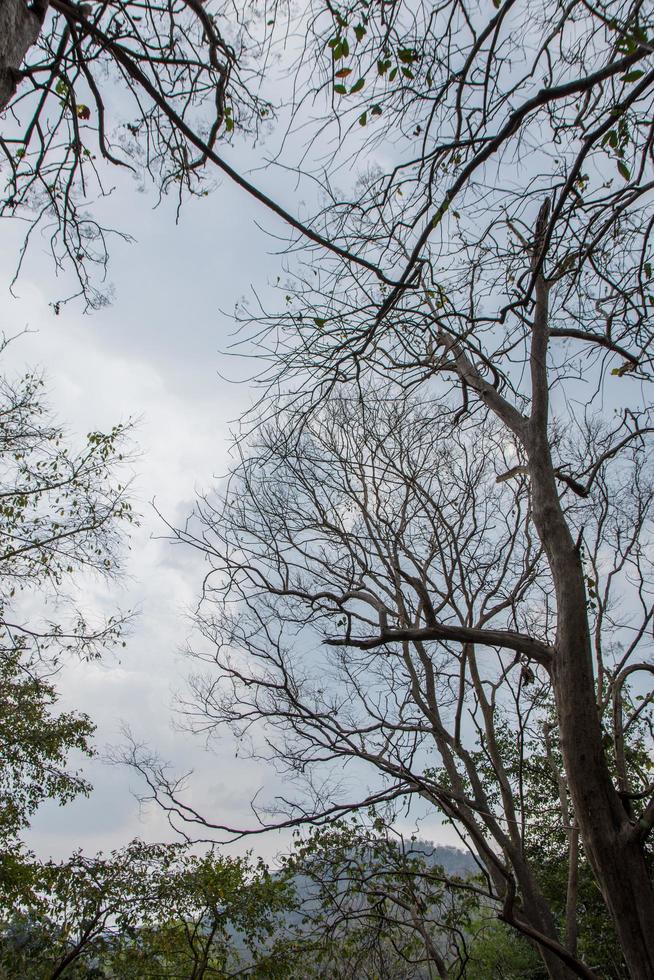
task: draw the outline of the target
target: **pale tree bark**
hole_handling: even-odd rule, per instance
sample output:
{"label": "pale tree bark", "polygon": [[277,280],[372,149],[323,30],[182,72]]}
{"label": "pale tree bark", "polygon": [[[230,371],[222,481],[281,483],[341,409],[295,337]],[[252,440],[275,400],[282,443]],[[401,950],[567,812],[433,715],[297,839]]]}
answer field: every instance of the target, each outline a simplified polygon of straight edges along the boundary
{"label": "pale tree bark", "polygon": [[20,77],[20,67],[27,52],[37,39],[47,7],[47,2],[29,5],[23,0],[0,0],[0,113],[6,108],[14,94]]}

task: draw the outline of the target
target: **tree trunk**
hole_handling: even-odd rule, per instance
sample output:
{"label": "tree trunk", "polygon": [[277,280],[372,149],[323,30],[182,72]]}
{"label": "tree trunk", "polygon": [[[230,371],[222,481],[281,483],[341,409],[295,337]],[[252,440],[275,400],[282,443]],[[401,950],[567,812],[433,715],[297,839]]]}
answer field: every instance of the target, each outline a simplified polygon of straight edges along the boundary
{"label": "tree trunk", "polygon": [[566,897],[565,920],[565,943],[571,954],[576,956],[578,932],[577,919],[579,860],[579,832],[577,822],[572,818],[568,831],[569,851],[569,864]]}
{"label": "tree trunk", "polygon": [[613,786],[604,756],[600,726],[594,694],[594,681],[586,612],[586,597],[580,557],[575,554],[576,572],[572,567],[572,558],[567,562],[568,570],[557,587],[559,630],[553,678],[563,757],[574,807],[585,850],[615,924],[622,950],[633,980],[651,980],[654,976],[654,893],[640,844],[634,836],[633,827]]}
{"label": "tree trunk", "polygon": [[33,10],[24,0],[0,0],[0,113],[6,108],[15,92],[19,76],[19,69],[27,51],[36,40],[39,33],[45,8],[40,7]]}
{"label": "tree trunk", "polygon": [[[560,943],[555,921],[550,908],[543,896],[533,877],[531,868],[516,856],[512,861],[516,874],[516,878],[520,886],[522,897],[522,918],[545,936],[555,942]],[[551,980],[572,980],[575,974],[556,953],[542,945],[535,944]]]}
{"label": "tree trunk", "polygon": [[562,752],[569,789],[584,848],[614,922],[625,960],[633,980],[651,980],[654,976],[654,893],[640,844],[612,782],[603,750],[601,729],[596,702],[585,583],[582,563],[561,508],[545,425],[532,425],[526,443],[531,481],[534,523],[548,558],[553,577],[557,606],[557,634],[552,676]]}

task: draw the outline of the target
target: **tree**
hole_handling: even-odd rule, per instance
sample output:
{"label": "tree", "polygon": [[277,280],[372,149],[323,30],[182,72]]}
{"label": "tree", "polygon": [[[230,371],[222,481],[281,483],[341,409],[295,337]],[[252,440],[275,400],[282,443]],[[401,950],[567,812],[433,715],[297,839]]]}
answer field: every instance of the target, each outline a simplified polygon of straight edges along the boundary
{"label": "tree", "polygon": [[[251,973],[261,965],[260,975],[274,976],[275,957],[282,959],[281,952],[266,948],[266,941],[293,896],[284,878],[272,879],[264,865],[248,858],[229,858],[210,853],[194,856],[186,845],[145,844],[137,839],[121,850],[89,858],[77,853],[64,863],[50,862],[36,866],[36,884],[28,901],[16,905],[5,925],[3,940],[9,977],[27,976],[47,980],[62,976],[187,977],[191,980]],[[272,968],[266,975],[263,966]]]}
{"label": "tree", "polygon": [[[402,390],[421,386],[438,399],[460,452],[463,433],[502,427],[493,450],[507,465],[492,477],[526,495],[513,530],[517,551],[533,564],[533,575],[499,613],[493,629],[453,610],[458,633],[421,599],[412,624],[373,622],[369,633],[353,636],[344,620],[339,642],[382,663],[388,649],[426,639],[468,666],[469,645],[525,659],[526,677],[551,682],[566,782],[584,850],[613,919],[629,969],[635,978],[654,974],[654,897],[643,845],[654,821],[654,799],[612,775],[600,722],[604,700],[614,701],[619,763],[621,689],[626,679],[650,674],[652,664],[635,656],[651,621],[647,558],[649,486],[638,449],[651,435],[651,406],[643,383],[652,377],[651,160],[654,76],[651,11],[640,3],[574,1],[566,6],[526,0],[487,5],[370,4],[356,1],[311,8],[297,25],[306,39],[299,57],[297,92],[326,97],[321,133],[333,123],[338,138],[324,186],[321,232],[307,235],[322,247],[330,239],[333,259],[306,253],[284,286],[282,312],[242,314],[273,364],[268,380],[276,396],[281,385],[309,415],[345,380],[364,389],[391,376]],[[516,884],[542,937],[549,935],[548,969],[555,971],[549,916],[524,872]],[[335,175],[364,152],[373,165],[362,167],[351,193],[334,190]],[[638,618],[632,627],[610,607],[617,591]],[[507,897],[507,917],[511,916],[513,878],[499,875],[496,886]],[[638,481],[635,497],[620,482],[619,467]],[[293,117],[304,124],[302,99]],[[262,656],[248,636],[253,661]],[[311,731],[327,723],[320,712]],[[473,559],[465,572],[475,581]]]}
{"label": "tree", "polygon": [[482,980],[542,980],[547,975],[537,955],[521,937],[502,923],[496,920],[490,923],[485,922],[485,928],[477,933],[476,941],[471,944],[469,963],[470,975]]}
{"label": "tree", "polygon": [[[552,706],[548,705],[539,739],[526,746],[524,766],[525,805],[529,812],[532,831],[529,847],[530,859],[538,870],[537,874],[554,912],[567,945],[602,976],[616,978],[629,976],[616,934],[579,838],[579,830],[571,806],[555,728]],[[603,740],[612,777],[617,785],[646,785],[652,764],[649,745],[652,719],[645,696],[638,694],[638,701],[627,704],[625,720],[615,718],[612,706],[607,705],[602,721]],[[650,838],[645,844],[645,858],[651,874],[652,864],[652,842]],[[514,758],[514,768],[520,763]],[[627,796],[624,804],[631,805]]]}
{"label": "tree", "polygon": [[[544,890],[536,842],[544,837],[527,779],[529,757],[549,717],[555,617],[551,602],[552,581],[544,548],[530,529],[532,501],[528,477],[523,471],[504,479],[515,463],[515,448],[492,416],[461,427],[441,400],[420,401],[389,388],[334,398],[298,426],[293,408],[263,429],[220,498],[203,502],[196,523],[177,535],[204,552],[210,562],[199,621],[206,643],[195,654],[220,672],[194,675],[188,720],[205,733],[229,723],[251,752],[282,764],[288,777],[307,778],[313,802],[282,800],[289,813],[261,825],[321,823],[376,803],[415,796],[440,809],[457,827],[480,860],[488,904],[540,948],[551,976],[594,976],[556,926],[560,908]],[[610,455],[599,468],[590,493],[567,502],[567,517],[585,527],[585,574],[599,584],[593,589],[615,637],[641,635],[652,614],[646,589],[650,568],[647,551],[635,545],[651,521],[652,490],[643,454],[634,446],[629,467],[623,455],[618,469]],[[185,808],[181,795],[164,774],[141,765],[154,792],[186,823],[240,832]],[[568,806],[576,813],[569,775],[564,769],[553,796],[550,826],[564,828],[563,856],[573,861]],[[624,648],[601,648],[603,621],[593,618],[603,671],[602,703],[622,685]],[[652,771],[647,754],[622,778],[639,824]],[[626,587],[625,566],[642,602],[641,620],[613,601]],[[365,765],[382,779],[362,783],[361,775],[342,783],[343,764]],[[549,736],[555,743],[561,722],[557,720]]]}
{"label": "tree", "polygon": [[4,374],[0,379],[0,694],[2,705],[0,724],[0,887],[5,901],[32,888],[33,860],[22,848],[20,837],[40,803],[49,798],[64,803],[91,788],[80,773],[68,770],[68,755],[75,750],[90,756],[94,726],[86,713],[53,711],[58,696],[52,679],[64,657],[98,658],[119,640],[127,617],[119,614],[98,622],[89,619],[75,600],[74,587],[82,572],[108,579],[120,571],[121,529],[135,520],[124,483],[119,480],[129,426],[119,425],[109,433],[89,432],[80,451],[69,449],[66,433],[47,411],[43,378],[33,371],[13,381]]}
{"label": "tree", "polygon": [[[329,251],[346,257],[347,250],[278,204],[243,175],[216,150],[220,142],[228,143],[235,132],[256,136],[262,123],[274,115],[273,101],[259,95],[262,69],[270,57],[279,10],[273,3],[266,22],[256,5],[206,4],[201,0],[167,0],[163,5],[126,0],[89,4],[57,0],[0,0],[0,113],[6,110],[0,138],[0,165],[7,182],[0,203],[0,215],[27,223],[17,275],[32,237],[38,228],[47,235],[56,267],[72,269],[78,288],[68,299],[81,295],[90,309],[105,305],[107,297],[93,275],[98,266],[101,281],[106,273],[108,239],[119,232],[102,224],[94,215],[93,204],[110,193],[104,168],[124,168],[140,178],[152,180],[160,196],[174,189],[180,206],[185,195],[208,195],[207,173],[222,173],[287,223],[291,229]],[[119,95],[108,93],[106,78],[119,83]],[[52,303],[56,314],[66,299]],[[366,258],[352,258],[371,268]],[[289,25],[281,23],[282,37]]]}
{"label": "tree", "polygon": [[384,978],[395,980],[433,976],[448,978],[465,975],[472,913],[478,902],[475,882],[449,875],[433,859],[433,847],[394,832],[387,819],[373,813],[350,821],[337,821],[330,827],[317,829],[299,841],[285,862],[301,895],[302,922],[297,942],[302,955],[292,974],[297,977]]}
{"label": "tree", "polygon": [[20,833],[29,826],[30,818],[41,803],[47,800],[57,800],[62,806],[79,794],[88,794],[91,788],[80,773],[69,771],[66,767],[68,754],[74,749],[91,756],[92,750],[90,740],[95,728],[87,715],[71,712],[53,715],[50,709],[57,699],[55,688],[38,674],[35,666],[22,663],[15,650],[3,650],[0,655],[0,701],[2,708],[0,723],[0,900],[10,906],[16,898],[30,893],[33,883],[33,864],[27,858],[20,843]]}
{"label": "tree", "polygon": [[[360,649],[377,671],[391,651],[429,639],[445,659],[438,677],[467,658],[470,644],[505,659],[517,653],[530,675],[544,673],[552,686],[565,778],[581,841],[613,921],[632,977],[654,974],[654,893],[643,845],[653,826],[654,802],[646,783],[633,788],[612,777],[600,720],[604,698],[615,701],[619,744],[620,691],[626,677],[651,676],[651,662],[636,657],[651,622],[648,554],[650,491],[645,462],[638,453],[653,432],[648,391],[652,362],[651,150],[654,84],[652,11],[638,3],[543,5],[527,0],[494,6],[424,5],[337,5],[311,19],[308,31],[322,49],[321,76],[314,66],[317,48],[307,43],[306,87],[333,95],[333,124],[362,134],[335,154],[332,170],[362,152],[380,151],[348,198],[327,187],[325,218],[334,234],[397,280],[391,287],[347,263],[305,261],[286,281],[281,311],[240,313],[271,360],[270,386],[276,397],[281,384],[308,417],[337,385],[350,381],[369,399],[369,385],[392,377],[403,390],[420,387],[437,396],[460,449],[465,432],[477,448],[493,419],[502,429],[493,453],[506,464],[495,476],[527,494],[514,529],[517,552],[536,564],[499,618],[497,630],[477,621],[477,614],[440,607],[426,582],[411,608],[415,621],[406,625],[401,608],[356,633],[348,627],[357,596],[336,590],[343,605],[341,632],[327,634],[353,658]],[[279,727],[292,724],[274,702],[277,693],[293,702],[296,679],[287,683],[286,648],[261,611],[266,650],[244,630],[240,636],[254,666],[264,661],[278,671],[277,684],[240,666],[223,670],[252,679],[245,720],[260,691]],[[257,579],[272,607],[286,591],[284,555],[268,555],[240,569],[232,551],[230,582],[239,593],[239,574]],[[331,560],[313,603],[299,585],[297,622],[318,624],[341,569]],[[331,741],[336,702],[304,713],[306,743]],[[279,520],[255,511],[246,533],[248,548]],[[475,556],[464,564],[468,592],[478,579]],[[317,511],[305,535],[327,532]],[[320,755],[295,749],[305,770]],[[428,692],[419,683],[409,695],[414,705]],[[509,918],[512,882],[497,883],[507,896]],[[280,578],[269,589],[268,576],[279,569]],[[524,910],[529,888],[521,881]]]}
{"label": "tree", "polygon": [[79,452],[69,448],[64,430],[49,414],[44,399],[44,379],[33,371],[13,381],[3,375],[0,382],[0,614],[4,650],[10,657],[19,656],[26,662],[45,662],[56,666],[62,654],[73,653],[88,659],[101,655],[102,649],[118,639],[125,617],[111,617],[102,624],[90,624],[73,599],[71,587],[81,571],[109,579],[120,571],[121,530],[135,521],[125,476],[120,482],[120,472],[127,460],[126,445],[129,425],[120,424],[107,433],[89,432]]}
{"label": "tree", "polygon": [[231,858],[211,852],[199,857],[181,851],[175,862],[161,874],[154,902],[143,911],[142,921],[117,943],[108,961],[117,976],[151,977],[187,977],[197,980],[207,977],[254,976],[275,980],[287,976],[292,952],[284,942],[284,917],[294,906],[294,891],[285,875],[272,876],[263,861],[250,858]]}
{"label": "tree", "polygon": [[[242,45],[237,31],[230,30],[237,50],[222,35],[231,25],[223,8],[209,10],[194,0],[172,0],[162,6],[120,1],[92,6],[56,0],[27,4],[22,0],[1,0],[0,17],[0,111],[8,107],[0,141],[6,185],[1,206],[2,215],[28,220],[26,247],[35,229],[45,226],[56,264],[70,264],[78,279],[78,289],[92,307],[106,301],[90,277],[95,264],[106,267],[106,240],[111,230],[100,225],[86,209],[94,196],[106,194],[101,164],[126,168],[152,176],[164,193],[171,185],[180,192],[204,193],[200,174],[218,139],[237,127],[246,129],[270,110],[248,91],[248,69],[238,64],[236,52]],[[121,99],[107,93],[106,78],[109,72],[122,87]]]}
{"label": "tree", "polygon": [[14,381],[0,377],[0,697],[2,704],[0,727],[0,961],[4,976],[49,980],[62,976],[100,976],[124,962],[139,964],[137,976],[144,976],[143,947],[157,956],[170,953],[170,976],[180,967],[197,980],[237,962],[241,954],[233,947],[231,930],[246,932],[242,945],[252,958],[260,955],[260,938],[269,934],[276,914],[291,898],[284,880],[272,880],[261,862],[208,855],[197,857],[182,845],[148,845],[136,840],[120,851],[89,858],[78,852],[65,862],[40,861],[23,847],[20,837],[38,806],[47,798],[63,804],[92,788],[80,772],[70,771],[67,757],[74,750],[91,756],[94,727],[86,713],[53,711],[58,696],[52,680],[64,658],[97,659],[121,638],[126,616],[117,615],[100,622],[90,621],[74,600],[74,586],[84,574],[108,580],[119,573],[123,528],[135,522],[123,471],[127,458],[129,425],[118,425],[109,433],[89,432],[79,450],[72,449],[67,434],[47,410],[43,377],[31,371]]}

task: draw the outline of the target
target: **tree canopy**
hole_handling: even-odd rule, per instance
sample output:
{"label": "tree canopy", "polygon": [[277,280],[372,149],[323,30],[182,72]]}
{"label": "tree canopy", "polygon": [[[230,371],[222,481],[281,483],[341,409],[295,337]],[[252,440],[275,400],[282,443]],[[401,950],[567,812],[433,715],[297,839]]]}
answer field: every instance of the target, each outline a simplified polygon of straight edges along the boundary
{"label": "tree canopy", "polygon": [[[103,230],[75,210],[95,161],[82,136],[91,126],[106,162],[133,164],[140,151],[162,190],[174,183],[193,191],[205,164],[227,173],[288,224],[289,248],[278,306],[258,296],[235,310],[243,351],[258,356],[260,394],[230,482],[200,500],[194,518],[174,536],[205,555],[208,565],[198,613],[200,671],[192,679],[187,716],[205,735],[228,725],[252,752],[279,766],[298,787],[247,828],[188,807],[175,777],[135,751],[130,757],[179,829],[239,837],[271,827],[318,826],[373,806],[417,799],[452,823],[478,858],[486,908],[537,948],[550,978],[591,977],[624,969],[637,980],[654,976],[654,909],[649,842],[654,823],[651,747],[652,511],[654,484],[650,462],[653,275],[654,15],[643,3],[532,0],[321,3],[231,20],[238,51],[217,26],[226,12],[206,5],[72,5],[56,0],[29,12],[38,22],[4,79],[9,108],[5,154],[9,185],[5,208],[54,221],[54,251],[76,264],[80,290],[88,293],[87,262],[104,256]],[[254,125],[273,103],[264,92],[280,80],[261,52],[279,54],[294,83],[280,97],[284,136],[276,160],[318,191],[313,218],[302,223],[216,155],[216,140],[234,131],[238,108]],[[139,108],[124,141],[107,131],[95,62],[117,71]],[[595,914],[616,932],[602,951],[585,941]],[[256,97],[238,71],[262,56]],[[547,835],[533,806],[536,797],[547,801]]]}
{"label": "tree canopy", "polygon": [[[550,975],[593,974],[562,938],[524,846],[526,816],[520,788],[506,768],[502,710],[521,747],[545,720],[545,697],[552,697],[565,793],[575,817],[567,840],[572,856],[576,831],[614,921],[632,976],[651,975],[654,901],[644,843],[652,827],[651,775],[627,776],[620,750],[625,682],[651,672],[646,639],[653,615],[650,596],[651,476],[644,447],[653,430],[646,381],[651,375],[652,13],[641,6],[506,2],[496,6],[352,4],[311,9],[297,75],[322,106],[313,146],[333,134],[320,220],[332,239],[371,267],[309,248],[291,261],[278,308],[238,307],[240,330],[267,361],[258,428],[227,491],[200,504],[197,523],[178,536],[206,553],[211,569],[203,591],[201,659],[218,663],[219,672],[193,684],[199,726],[229,724],[242,736],[259,721],[272,754],[289,772],[308,777],[314,805],[290,804],[288,821],[317,820],[394,795],[418,793],[459,823],[482,856],[507,921],[539,943]],[[329,779],[318,793],[320,766],[347,757],[371,765],[384,787],[338,798]],[[497,784],[491,796],[478,775],[479,751],[489,756]],[[357,182],[341,193],[344,167],[357,171]],[[436,764],[425,757],[427,743],[435,742]],[[608,742],[600,718],[613,716]],[[406,406],[405,396],[417,390],[422,401]],[[307,661],[305,641],[321,654]],[[168,801],[170,785],[159,779],[159,790]]]}

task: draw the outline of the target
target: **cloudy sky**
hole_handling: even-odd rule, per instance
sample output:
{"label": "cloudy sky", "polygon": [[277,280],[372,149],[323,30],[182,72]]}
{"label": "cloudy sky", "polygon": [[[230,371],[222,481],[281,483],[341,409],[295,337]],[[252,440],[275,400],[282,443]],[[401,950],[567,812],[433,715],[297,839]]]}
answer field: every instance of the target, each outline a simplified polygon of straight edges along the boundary
{"label": "cloudy sky", "polygon": [[[183,685],[188,666],[180,652],[190,630],[187,614],[198,591],[202,569],[197,559],[161,538],[166,531],[152,506],[152,500],[171,523],[181,522],[192,508],[195,492],[213,485],[229,468],[230,426],[254,396],[246,380],[250,367],[226,355],[233,327],[227,314],[255,282],[260,292],[282,271],[277,251],[284,227],[236,187],[223,181],[209,197],[186,204],[176,227],[173,200],[153,209],[153,199],[126,179],[107,203],[113,225],[135,237],[133,245],[115,241],[111,249],[110,277],[116,296],[107,309],[87,315],[73,302],[56,317],[48,303],[66,293],[65,284],[56,281],[45,243],[36,243],[12,296],[8,288],[16,262],[21,229],[3,229],[0,312],[4,334],[30,331],[11,346],[5,363],[12,371],[39,364],[46,372],[51,405],[74,437],[130,419],[138,419],[134,490],[143,525],[133,535],[124,581],[108,595],[105,584],[85,583],[88,602],[106,610],[116,606],[141,610],[124,652],[99,664],[71,664],[59,677],[63,706],[87,711],[97,724],[97,748],[119,744],[124,724],[182,771],[196,770],[188,800],[202,812],[219,814],[221,822],[251,825],[250,802],[257,789],[274,795],[275,775],[236,756],[228,737],[209,755],[198,741],[176,729],[170,702]],[[29,841],[41,854],[63,857],[77,846],[92,851],[120,846],[136,835],[153,840],[170,836],[165,819],[155,808],[142,811],[133,793],[140,789],[137,777],[121,767],[109,766],[100,757],[84,767],[95,788],[92,796],[62,808],[48,804],[36,816]],[[262,173],[256,178],[297,214],[304,208],[292,183]],[[269,856],[278,851],[284,840],[272,838],[253,842],[257,851]],[[448,838],[435,821],[424,825],[422,833],[444,840]],[[240,149],[240,168],[247,167],[246,150]]]}
{"label": "cloudy sky", "polygon": [[[197,593],[202,570],[196,559],[161,538],[165,531],[150,502],[174,523],[191,511],[195,491],[213,485],[229,468],[230,425],[253,397],[247,382],[229,383],[220,376],[247,378],[247,366],[226,356],[232,324],[225,314],[250,287],[276,278],[280,264],[273,241],[258,225],[273,231],[281,230],[237,189],[223,183],[210,198],[188,204],[177,227],[171,201],[154,210],[151,199],[127,183],[114,198],[115,224],[135,234],[135,244],[113,246],[110,271],[116,297],[108,309],[87,316],[73,303],[55,317],[48,303],[59,293],[45,249],[33,252],[12,298],[7,288],[17,252],[6,246],[2,254],[2,328],[7,335],[29,330],[9,351],[12,369],[41,365],[46,371],[51,405],[74,437],[132,417],[139,420],[136,431],[135,493],[143,521],[133,536],[125,581],[107,598],[105,585],[88,583],[90,601],[141,610],[125,651],[101,664],[72,664],[59,678],[64,706],[85,709],[98,725],[97,746],[118,744],[123,724],[182,770],[196,769],[190,800],[205,813],[218,812],[226,823],[250,822],[249,804],[255,790],[274,791],[274,777],[256,765],[236,758],[228,738],[209,755],[195,739],[175,729],[170,705],[175,691],[182,689],[187,666],[180,652],[189,631],[187,613]],[[63,856],[79,845],[89,851],[122,845],[136,835],[156,839],[168,835],[165,820],[157,810],[142,812],[132,791],[140,788],[134,775],[99,759],[85,766],[95,793],[64,808],[46,804],[34,820],[30,843],[44,854]],[[256,840],[257,850],[270,855],[280,847],[280,839]]]}
{"label": "cloudy sky", "polygon": [[[1,283],[2,330],[8,335],[30,330],[8,350],[5,367],[42,366],[46,372],[51,405],[74,437],[131,418],[138,419],[134,491],[144,523],[134,534],[124,583],[113,591],[112,603],[141,611],[121,660],[109,657],[103,665],[72,665],[59,679],[65,705],[87,710],[98,725],[98,746],[118,742],[122,722],[181,767],[205,766],[201,801],[242,816],[260,776],[233,762],[233,751],[208,761],[198,747],[171,729],[170,695],[183,684],[185,668],[178,652],[189,630],[184,616],[197,591],[200,570],[190,557],[156,537],[165,532],[151,505],[152,499],[171,521],[182,519],[191,508],[195,491],[208,486],[227,470],[230,425],[251,397],[247,386],[222,382],[218,372],[238,376],[239,366],[219,354],[229,345],[230,322],[218,309],[230,309],[254,277],[265,279],[277,260],[268,258],[269,243],[253,222],[254,210],[241,193],[223,185],[213,197],[188,205],[177,228],[170,201],[153,211],[151,199],[127,183],[113,197],[113,221],[138,239],[133,245],[116,244],[112,251],[110,276],[115,286],[115,300],[109,308],[86,317],[75,303],[64,307],[57,318],[48,303],[62,293],[44,249],[35,248],[12,297],[8,290],[19,241],[4,230]],[[120,845],[135,835],[162,836],[165,828],[158,814],[141,815],[130,790],[135,777],[97,761],[87,768],[96,789],[92,797],[62,809],[47,805],[36,819],[31,840],[42,852],[64,855],[77,845],[91,849]],[[88,583],[91,602],[107,606],[106,585]]]}

